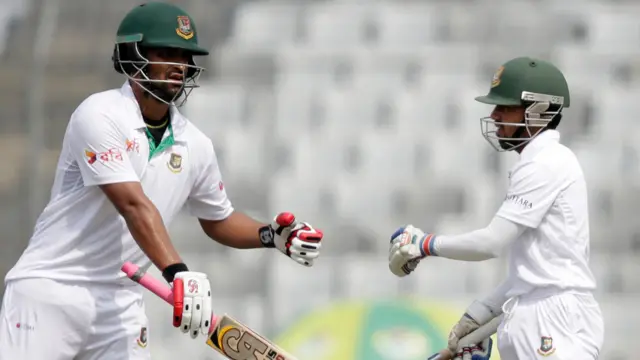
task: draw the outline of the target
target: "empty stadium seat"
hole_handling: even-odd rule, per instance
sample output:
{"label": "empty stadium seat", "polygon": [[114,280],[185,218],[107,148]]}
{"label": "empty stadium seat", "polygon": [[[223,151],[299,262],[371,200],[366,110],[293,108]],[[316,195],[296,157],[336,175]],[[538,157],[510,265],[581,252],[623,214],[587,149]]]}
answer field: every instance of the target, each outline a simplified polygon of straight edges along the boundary
{"label": "empty stadium seat", "polygon": [[343,50],[331,48],[319,48],[308,46],[287,46],[279,50],[276,55],[277,84],[294,84],[300,86],[315,88],[325,88],[349,80],[351,76],[353,67],[351,63],[351,59],[353,50]]}
{"label": "empty stadium seat", "polygon": [[326,256],[316,262],[312,268],[303,267],[287,258],[281,256],[276,260],[272,261],[267,273],[267,280],[271,285],[267,290],[267,301],[278,306],[272,306],[270,318],[275,320],[279,324],[289,324],[295,319],[313,310],[329,304],[333,296],[335,275],[333,270],[340,260]]}
{"label": "empty stadium seat", "polygon": [[384,50],[376,48],[360,48],[354,51],[352,58],[353,68],[353,78],[354,86],[365,89],[385,89],[389,91],[400,91],[404,88],[409,87],[416,87],[420,84],[423,74],[424,60],[420,57],[421,53],[411,48],[404,47],[396,50]]}
{"label": "empty stadium seat", "polygon": [[240,85],[232,83],[205,83],[201,83],[201,88],[196,88],[190,95],[185,104],[185,114],[189,119],[193,123],[206,135],[211,137],[218,133],[223,132],[229,127],[240,126],[246,114],[246,90]]}
{"label": "empty stadium seat", "polygon": [[285,44],[295,43],[298,35],[299,16],[302,9],[299,3],[295,1],[277,1],[248,2],[241,4],[237,9],[233,28],[231,41],[240,47],[257,48],[270,48]]}
{"label": "empty stadium seat", "polygon": [[389,270],[385,256],[364,257],[358,256],[349,261],[339,264],[339,272],[344,276],[343,290],[347,299],[368,300],[394,299],[400,294],[401,280],[391,273]]}
{"label": "empty stadium seat", "polygon": [[340,49],[356,46],[367,42],[372,21],[372,8],[369,2],[365,1],[342,2],[336,1],[324,1],[322,2],[312,3],[306,8],[304,28],[306,43],[313,47]]}
{"label": "empty stadium seat", "polygon": [[424,46],[435,40],[437,28],[438,8],[428,3],[382,2],[374,5],[374,20],[377,27],[378,39],[378,45],[383,48],[409,49]]}
{"label": "empty stadium seat", "polygon": [[640,16],[640,9],[637,5],[625,4],[627,5],[609,6],[600,3],[600,6],[594,6],[589,13],[588,21],[589,23],[589,46],[592,53],[600,54],[615,53],[637,54],[640,50],[640,23],[637,18]]}

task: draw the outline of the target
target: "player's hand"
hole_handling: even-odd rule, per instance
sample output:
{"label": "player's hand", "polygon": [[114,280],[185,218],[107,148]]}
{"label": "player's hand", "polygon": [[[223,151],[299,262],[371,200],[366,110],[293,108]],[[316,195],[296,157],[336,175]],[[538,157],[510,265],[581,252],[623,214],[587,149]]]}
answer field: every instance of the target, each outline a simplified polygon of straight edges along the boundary
{"label": "player's hand", "polygon": [[297,222],[295,216],[289,212],[285,212],[277,215],[271,224],[260,229],[260,239],[265,247],[274,247],[293,260],[302,265],[310,267],[313,265],[314,261],[319,255],[323,235],[322,231],[315,229],[309,224],[305,222]]}
{"label": "player's hand", "polygon": [[453,360],[488,360],[490,359],[493,342],[491,338],[486,338],[483,342],[473,345],[463,346],[461,351],[456,354]]}
{"label": "player's hand", "polygon": [[209,334],[210,322],[212,316],[211,291],[210,283],[205,273],[187,271],[176,273],[172,284],[173,288],[174,301],[173,322],[174,327],[179,327],[185,333],[189,332],[192,338],[196,338],[201,333],[206,336]]}
{"label": "player's hand", "polygon": [[436,238],[433,234],[426,234],[421,230],[410,225],[397,229],[391,237],[389,252],[389,268],[393,274],[399,277],[403,277],[409,274],[415,270],[421,259],[431,255],[429,248],[430,243]]}
{"label": "player's hand", "polygon": [[458,322],[454,326],[449,334],[448,343],[448,349],[455,354],[461,345],[465,346],[473,344],[459,344],[460,340],[483,325],[487,323],[496,316],[487,305],[479,301],[474,301],[467,309]]}

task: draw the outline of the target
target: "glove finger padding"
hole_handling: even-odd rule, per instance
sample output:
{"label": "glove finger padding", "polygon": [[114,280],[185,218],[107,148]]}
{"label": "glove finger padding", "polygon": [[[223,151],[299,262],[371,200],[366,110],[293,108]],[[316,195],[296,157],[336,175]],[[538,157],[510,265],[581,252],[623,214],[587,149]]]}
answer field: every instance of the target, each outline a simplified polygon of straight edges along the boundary
{"label": "glove finger padding", "polygon": [[416,269],[418,264],[419,264],[420,258],[412,259],[408,260],[405,256],[402,255],[401,250],[400,244],[395,244],[392,248],[392,252],[390,255],[389,268],[393,274],[399,277],[403,277],[408,275]]}
{"label": "glove finger padding", "polygon": [[490,360],[493,343],[492,338],[487,338],[482,342],[478,344],[472,345],[466,345],[462,347],[462,351],[458,352],[454,358],[454,360]]}
{"label": "glove finger padding", "polygon": [[196,338],[199,335],[202,318],[203,316],[202,309],[203,297],[194,297],[193,300],[193,308],[190,326],[190,333],[192,338]]}
{"label": "glove finger padding", "polygon": [[204,283],[203,296],[204,294],[202,305],[202,325],[200,329],[203,335],[208,336],[211,325],[211,320],[213,315],[212,308],[212,297],[210,285],[209,280]]}
{"label": "glove finger padding", "polygon": [[[212,312],[211,309],[211,294],[210,285],[208,280],[206,274],[194,272],[180,272],[175,275],[173,284],[174,288],[174,326],[180,327],[181,331],[185,333],[190,332],[191,338],[196,338],[201,333],[208,334]],[[176,294],[182,293],[181,300]]]}
{"label": "glove finger padding", "polygon": [[305,222],[301,222],[294,226],[292,232],[294,232],[296,237],[302,240],[307,243],[312,244],[320,245],[320,242],[323,236],[322,231],[317,230],[313,228],[310,224]]}
{"label": "glove finger padding", "polygon": [[309,259],[314,259],[318,257],[319,253],[318,249],[310,249],[306,248],[305,243],[297,239],[293,239],[292,244],[289,249],[290,257],[297,256],[303,257]]}

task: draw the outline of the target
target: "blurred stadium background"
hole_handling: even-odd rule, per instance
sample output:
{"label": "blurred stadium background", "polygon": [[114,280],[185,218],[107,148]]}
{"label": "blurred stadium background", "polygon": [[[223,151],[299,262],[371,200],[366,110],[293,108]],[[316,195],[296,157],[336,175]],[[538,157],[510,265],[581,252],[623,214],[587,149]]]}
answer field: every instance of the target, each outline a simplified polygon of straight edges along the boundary
{"label": "blurred stadium background", "polygon": [[[273,252],[228,250],[205,238],[194,219],[181,216],[169,229],[191,267],[209,273],[216,288],[214,310],[228,313],[280,342],[303,360],[417,360],[444,343],[449,328],[472,299],[490,290],[503,278],[504,260],[475,263],[428,260],[416,274],[398,281],[386,268],[387,237],[398,225],[410,222],[435,233],[460,233],[486,225],[502,200],[507,172],[516,155],[495,153],[480,135],[479,118],[492,110],[472,99],[488,90],[488,81],[502,61],[527,54],[554,61],[566,74],[572,93],[572,105],[560,127],[563,142],[577,151],[589,179],[593,267],[599,282],[598,296],[606,319],[605,360],[637,359],[635,343],[640,332],[640,223],[636,218],[640,210],[640,83],[640,0],[427,0],[421,1],[313,0],[175,0],[194,17],[203,45],[213,48],[213,55],[198,62],[209,69],[185,106],[188,117],[214,139],[229,195],[237,208],[266,221],[278,211],[289,210],[325,230],[324,252],[314,268],[305,270]],[[33,0],[0,0],[0,113],[2,168],[0,175],[1,275],[7,272],[28,242],[35,219],[47,201],[62,137],[71,111],[90,93],[122,85],[110,62],[115,31],[123,15],[141,1]],[[410,326],[400,322],[372,337],[369,350],[357,350],[353,336],[362,336],[369,318],[399,317],[361,310],[393,304],[405,297],[425,302],[425,318],[437,331],[429,346],[424,335],[412,336]],[[149,297],[150,342],[154,359],[220,359],[204,345],[197,346],[171,328],[165,304]],[[307,319],[309,313],[346,301],[357,301],[357,305]],[[333,320],[332,326],[319,330],[323,321]]]}

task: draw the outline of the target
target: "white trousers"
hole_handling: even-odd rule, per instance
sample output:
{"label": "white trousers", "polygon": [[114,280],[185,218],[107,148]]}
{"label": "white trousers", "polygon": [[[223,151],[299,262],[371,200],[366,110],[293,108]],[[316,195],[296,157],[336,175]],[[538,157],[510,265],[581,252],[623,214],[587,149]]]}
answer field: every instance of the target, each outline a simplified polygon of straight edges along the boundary
{"label": "white trousers", "polygon": [[529,298],[522,299],[514,298],[504,304],[505,318],[497,331],[498,348],[502,360],[538,360],[542,359],[565,360],[594,360],[598,359],[604,338],[604,327],[603,318],[598,304],[591,294],[585,293],[571,293],[567,292],[537,299]]}
{"label": "white trousers", "polygon": [[58,282],[46,279],[21,279],[7,282],[0,315],[0,360],[135,360],[150,359],[150,352],[147,346],[149,333],[142,295],[133,288],[119,287],[112,285],[90,286]]}

